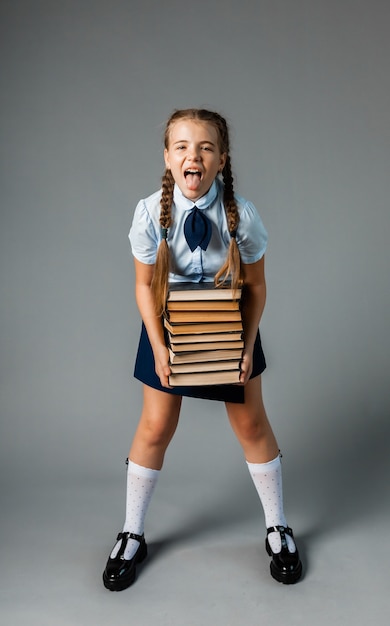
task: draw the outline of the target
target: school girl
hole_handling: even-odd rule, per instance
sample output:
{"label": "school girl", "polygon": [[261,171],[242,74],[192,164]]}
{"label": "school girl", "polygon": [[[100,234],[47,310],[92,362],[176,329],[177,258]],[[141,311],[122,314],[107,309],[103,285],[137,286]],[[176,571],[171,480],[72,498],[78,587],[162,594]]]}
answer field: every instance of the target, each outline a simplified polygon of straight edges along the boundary
{"label": "school girl", "polygon": [[[266,299],[264,268],[267,234],[254,205],[234,193],[229,148],[229,134],[226,120],[217,113],[202,109],[176,110],[166,124],[164,157],[166,167],[162,180],[162,189],[137,204],[129,236],[135,263],[135,291],[137,304],[142,318],[142,328],[135,368],[135,377],[143,383],[143,408],[130,450],[127,465],[126,515],[124,525],[109,556],[103,575],[104,586],[109,590],[118,591],[128,587],[135,581],[137,564],[143,561],[147,555],[144,527],[145,516],[163,464],[165,453],[177,427],[183,396],[204,398],[225,402],[228,418],[240,444],[251,476],[263,506],[266,529],[265,548],[271,558],[270,569],[273,579],[286,584],[295,583],[301,576],[302,566],[291,528],[287,524],[283,508],[281,465],[278,445],[267,417],[262,398],[261,374],[266,367],[259,334],[259,325]],[[170,372],[168,353],[162,321],[169,283],[207,281],[221,284],[228,280],[236,287],[243,284],[242,313],[245,344],[241,366],[240,384],[197,387],[170,387],[168,379]]]}

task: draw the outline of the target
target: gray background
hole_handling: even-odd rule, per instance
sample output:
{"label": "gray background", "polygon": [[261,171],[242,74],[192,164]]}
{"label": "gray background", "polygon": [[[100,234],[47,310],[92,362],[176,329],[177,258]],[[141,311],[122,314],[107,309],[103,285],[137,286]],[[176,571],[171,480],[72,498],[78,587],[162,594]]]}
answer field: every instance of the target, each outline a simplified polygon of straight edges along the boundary
{"label": "gray background", "polygon": [[[364,625],[389,616],[388,565],[390,366],[389,313],[390,156],[389,5],[386,0],[281,0],[194,2],[139,0],[2,0],[0,5],[1,101],[1,276],[0,624],[97,625],[127,621],[141,625],[225,625],[270,623]],[[221,405],[188,399],[146,522],[151,556],[134,588],[112,595],[101,586],[100,575],[124,516],[124,461],[141,407],[141,389],[131,375],[140,322],[133,298],[133,270],[127,235],[136,201],[158,189],[163,166],[162,143],[163,124],[174,108],[204,106],[221,111],[231,123],[236,190],[256,204],[271,236],[266,261],[269,294],[261,329],[269,366],[264,376],[265,401],[283,453],[286,512],[300,542],[306,573],[301,584],[287,589],[269,578],[261,508]]]}

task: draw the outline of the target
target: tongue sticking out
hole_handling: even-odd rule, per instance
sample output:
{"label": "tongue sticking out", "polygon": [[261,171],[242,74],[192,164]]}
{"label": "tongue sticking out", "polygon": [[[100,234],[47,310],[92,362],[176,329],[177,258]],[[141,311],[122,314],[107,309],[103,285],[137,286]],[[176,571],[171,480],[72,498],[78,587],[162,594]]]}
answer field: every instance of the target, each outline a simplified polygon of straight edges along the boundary
{"label": "tongue sticking out", "polygon": [[199,173],[192,173],[188,172],[190,173],[186,173],[185,177],[187,188],[192,191],[196,191],[199,188],[201,180],[201,177]]}

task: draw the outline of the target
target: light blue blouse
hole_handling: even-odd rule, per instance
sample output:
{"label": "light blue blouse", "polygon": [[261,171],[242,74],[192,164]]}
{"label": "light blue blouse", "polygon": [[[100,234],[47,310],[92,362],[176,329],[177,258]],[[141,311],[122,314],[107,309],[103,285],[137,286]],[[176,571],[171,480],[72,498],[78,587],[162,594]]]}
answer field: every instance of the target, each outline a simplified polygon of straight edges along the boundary
{"label": "light blue blouse", "polygon": [[[215,275],[225,260],[230,241],[230,237],[223,202],[223,185],[222,180],[216,179],[207,194],[195,202],[198,209],[205,211],[212,223],[212,236],[206,251],[198,247],[192,253],[183,234],[184,221],[195,203],[184,196],[177,185],[175,185],[172,212],[172,224],[168,231],[167,241],[171,252],[171,267],[169,282],[190,282],[213,281]],[[161,241],[160,222],[159,224],[161,189],[147,198],[140,200],[135,210],[129,238],[134,257],[141,262],[147,264],[155,264],[157,249]],[[236,195],[240,218],[236,239],[240,252],[242,262],[246,264],[254,263],[263,257],[266,249],[268,237],[267,232],[259,215],[253,204]]]}

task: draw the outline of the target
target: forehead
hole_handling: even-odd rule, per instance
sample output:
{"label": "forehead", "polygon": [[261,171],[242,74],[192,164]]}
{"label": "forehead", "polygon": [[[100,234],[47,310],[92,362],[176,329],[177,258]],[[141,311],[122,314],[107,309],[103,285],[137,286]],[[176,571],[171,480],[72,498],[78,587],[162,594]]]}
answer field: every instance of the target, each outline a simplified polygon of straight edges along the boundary
{"label": "forehead", "polygon": [[180,141],[196,141],[200,142],[205,141],[218,145],[219,143],[219,135],[217,129],[211,122],[189,119],[181,119],[176,121],[170,126],[167,139],[168,138],[169,143]]}

